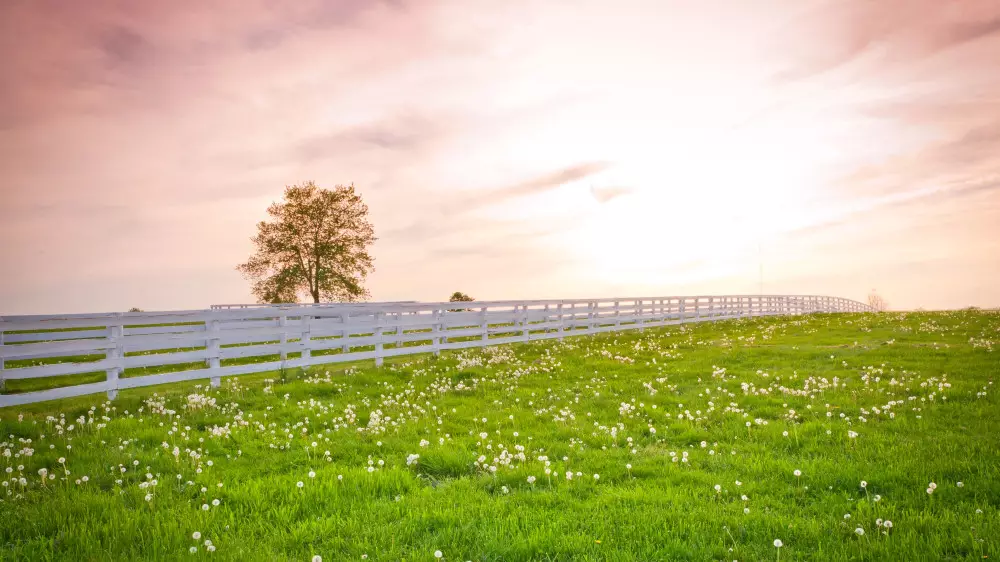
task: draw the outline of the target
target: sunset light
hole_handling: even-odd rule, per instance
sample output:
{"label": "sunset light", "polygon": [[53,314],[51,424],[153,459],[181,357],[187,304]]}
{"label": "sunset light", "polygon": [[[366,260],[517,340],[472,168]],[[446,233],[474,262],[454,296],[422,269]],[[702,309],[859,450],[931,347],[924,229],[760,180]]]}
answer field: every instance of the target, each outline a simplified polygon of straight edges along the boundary
{"label": "sunset light", "polygon": [[0,298],[7,313],[115,310],[138,303],[150,308],[191,308],[252,297],[232,265],[248,252],[251,227],[286,185],[312,179],[322,186],[355,183],[371,210],[378,238],[369,289],[376,300],[437,299],[444,281],[495,298],[632,294],[647,288],[666,294],[701,292],[706,283],[726,292],[756,292],[759,256],[768,286],[779,290],[865,296],[874,286],[900,307],[944,308],[1000,303],[996,150],[997,39],[987,26],[997,12],[993,2],[635,2],[578,2],[571,10],[551,3],[367,2],[343,1],[280,8],[261,2],[211,8],[174,3],[128,5],[13,2],[3,7],[5,89],[1,98],[0,155],[4,171]]}

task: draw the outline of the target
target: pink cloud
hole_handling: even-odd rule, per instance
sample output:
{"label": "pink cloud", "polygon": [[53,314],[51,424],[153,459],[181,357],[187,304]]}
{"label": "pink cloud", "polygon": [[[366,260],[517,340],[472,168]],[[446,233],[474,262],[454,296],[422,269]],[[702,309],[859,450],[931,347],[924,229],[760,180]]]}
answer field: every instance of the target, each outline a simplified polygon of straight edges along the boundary
{"label": "pink cloud", "polygon": [[[906,295],[898,305],[953,304],[907,280],[926,240],[944,240],[961,249],[926,260],[934,287],[969,287],[960,271],[939,265],[949,261],[988,276],[997,274],[986,262],[998,232],[988,219],[1000,196],[1000,126],[999,9],[994,1],[795,2],[791,0],[690,2],[637,0],[614,6],[598,0],[584,0],[573,7],[523,1],[503,3],[364,1],[87,2],[11,0],[0,5],[0,191],[0,312],[63,312],[134,307],[190,308],[251,298],[233,266],[246,257],[254,224],[285,185],[306,180],[357,185],[369,204],[380,236],[371,291],[383,299],[439,298],[455,289],[494,298],[653,292],[756,290],[756,241],[799,248],[801,258],[775,267],[775,284],[793,292],[831,292],[860,298],[877,279],[856,284],[838,273],[868,266]],[[868,257],[865,235],[891,227],[921,234],[885,236],[879,252]],[[969,288],[981,304],[1000,303],[1000,292]],[[838,282],[816,281],[827,271]]]}

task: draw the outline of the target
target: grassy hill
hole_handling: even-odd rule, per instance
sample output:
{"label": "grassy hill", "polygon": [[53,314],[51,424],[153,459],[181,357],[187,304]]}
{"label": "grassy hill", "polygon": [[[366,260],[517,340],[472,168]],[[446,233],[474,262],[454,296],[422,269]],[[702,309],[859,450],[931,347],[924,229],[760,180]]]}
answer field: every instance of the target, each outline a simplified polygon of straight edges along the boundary
{"label": "grassy hill", "polygon": [[365,365],[224,379],[222,389],[192,383],[123,392],[113,404],[93,397],[0,410],[0,468],[5,469],[0,499],[0,559],[123,560],[361,560],[624,560],[979,560],[1000,555],[1000,411],[994,381],[1000,372],[1000,314],[986,310],[942,313],[820,315],[721,322],[484,349],[433,357],[404,357],[379,369]]}

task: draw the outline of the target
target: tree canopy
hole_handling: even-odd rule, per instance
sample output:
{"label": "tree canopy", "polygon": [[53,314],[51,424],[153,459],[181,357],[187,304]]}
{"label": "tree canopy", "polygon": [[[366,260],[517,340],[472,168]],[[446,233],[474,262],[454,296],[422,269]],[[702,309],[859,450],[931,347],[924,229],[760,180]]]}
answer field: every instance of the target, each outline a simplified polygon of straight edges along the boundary
{"label": "tree canopy", "polygon": [[300,295],[308,295],[314,303],[336,301],[356,302],[370,296],[363,284],[374,267],[369,248],[377,239],[368,217],[368,209],[353,186],[336,185],[332,190],[319,188],[311,181],[304,184],[286,187],[283,201],[274,203],[266,210],[271,220],[258,222],[256,235],[252,239],[257,251],[246,262],[236,267],[253,284],[252,292],[261,303],[295,303]]}
{"label": "tree canopy", "polygon": [[449,302],[471,302],[475,300],[474,298],[462,292],[456,291],[451,296],[449,299]]}

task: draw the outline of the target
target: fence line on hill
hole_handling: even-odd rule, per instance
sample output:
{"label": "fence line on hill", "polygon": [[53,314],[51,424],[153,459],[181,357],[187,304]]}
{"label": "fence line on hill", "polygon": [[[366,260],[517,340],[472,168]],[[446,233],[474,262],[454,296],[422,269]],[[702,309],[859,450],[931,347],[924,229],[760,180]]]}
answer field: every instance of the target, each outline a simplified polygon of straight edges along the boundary
{"label": "fence line on hill", "polygon": [[306,307],[355,307],[355,308],[397,304],[413,304],[419,301],[381,301],[376,303],[367,302],[345,303],[280,303],[276,304],[268,303],[257,303],[247,304],[243,303],[235,304],[216,304],[210,305],[210,309],[226,309],[263,308],[267,307],[272,308],[301,306]]}
{"label": "fence line on hill", "polygon": [[[101,380],[31,392],[0,394],[0,407],[11,406],[104,392],[113,400],[121,389],[208,378],[215,387],[226,376],[342,362],[374,359],[377,366],[387,357],[554,338],[687,323],[762,316],[871,311],[864,303],[839,297],[778,295],[728,295],[631,298],[421,303],[363,303],[317,306],[288,305],[183,311],[90,314],[10,316],[0,317],[0,390],[6,381],[51,377],[84,375]],[[148,373],[150,368],[165,372]]]}

